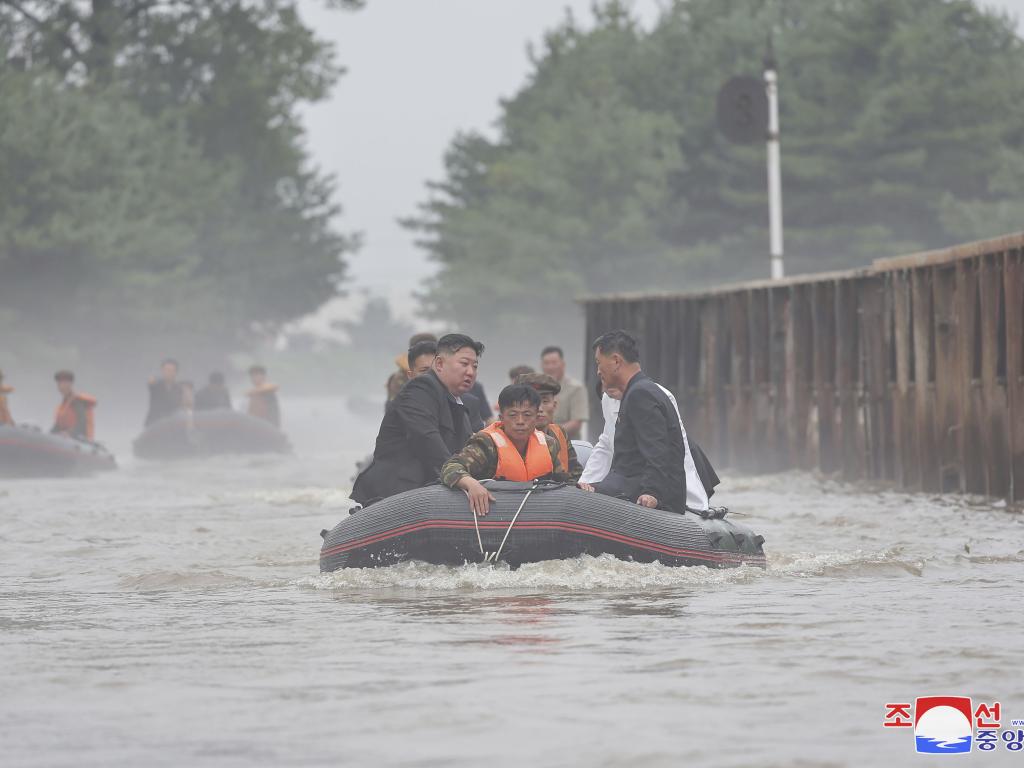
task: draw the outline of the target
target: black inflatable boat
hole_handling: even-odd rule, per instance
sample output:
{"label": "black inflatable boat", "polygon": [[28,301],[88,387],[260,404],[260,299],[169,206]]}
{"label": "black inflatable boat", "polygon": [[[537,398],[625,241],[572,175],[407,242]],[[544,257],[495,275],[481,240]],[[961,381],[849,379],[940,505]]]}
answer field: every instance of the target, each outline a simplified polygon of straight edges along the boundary
{"label": "black inflatable boat", "polygon": [[134,453],[139,458],[160,460],[219,454],[285,453],[291,450],[286,434],[267,422],[227,408],[193,412],[191,420],[185,412],[180,412],[151,424],[133,442]]}
{"label": "black inflatable boat", "polygon": [[14,478],[23,477],[55,477],[87,474],[117,469],[116,461],[110,452],[100,444],[44,432],[38,428],[25,425],[17,426],[1,425],[0,430],[0,477]]}
{"label": "black inflatable boat", "polygon": [[514,567],[524,563],[589,555],[610,554],[620,559],[677,566],[736,567],[745,564],[764,567],[763,538],[747,528],[724,519],[724,510],[701,515],[689,512],[682,514],[644,508],[629,502],[557,484],[536,484],[492,481],[487,485],[497,500],[486,517],[477,518],[470,512],[465,494],[439,485],[412,490],[383,500],[351,514],[332,529],[321,533],[324,540],[320,556],[320,571],[331,571],[348,567],[380,567],[415,560],[442,565],[503,561]]}

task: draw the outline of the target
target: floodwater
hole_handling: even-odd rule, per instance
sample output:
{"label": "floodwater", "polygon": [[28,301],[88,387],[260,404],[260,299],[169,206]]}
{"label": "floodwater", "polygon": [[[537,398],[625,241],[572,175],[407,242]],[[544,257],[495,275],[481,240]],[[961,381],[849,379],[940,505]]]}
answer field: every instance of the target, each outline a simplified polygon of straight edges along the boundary
{"label": "floodwater", "polygon": [[[1024,572],[1023,516],[986,500],[855,491],[799,473],[756,479],[728,478],[718,500],[767,538],[768,570],[673,569],[593,558],[522,567],[519,571],[473,564],[454,569],[417,565],[319,575],[319,533],[346,515],[350,468],[371,443],[377,423],[328,403],[286,403],[285,416],[297,455],[162,465],[132,461],[126,434],[111,441],[123,459],[119,473],[92,479],[0,482],[0,759],[5,766],[366,766],[582,765],[591,766],[916,766],[912,732],[882,727],[883,704],[943,693],[1001,702],[1003,719],[1024,718],[1022,583]],[[967,756],[968,764],[1024,764],[1024,754],[999,750]]]}

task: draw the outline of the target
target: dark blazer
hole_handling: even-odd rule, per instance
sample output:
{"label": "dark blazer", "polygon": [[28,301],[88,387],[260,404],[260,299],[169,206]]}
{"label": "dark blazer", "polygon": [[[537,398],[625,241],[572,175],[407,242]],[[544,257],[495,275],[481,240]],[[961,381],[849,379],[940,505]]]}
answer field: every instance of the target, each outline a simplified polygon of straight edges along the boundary
{"label": "dark blazer", "polygon": [[157,421],[172,415],[182,408],[183,390],[180,381],[167,384],[162,378],[149,383],[149,406],[145,421],[145,427]]}
{"label": "dark blazer", "polygon": [[428,484],[438,479],[441,466],[452,455],[464,446],[472,434],[470,419],[464,406],[457,403],[432,370],[406,383],[396,397],[387,406],[376,441],[373,461],[355,480],[351,498],[364,506],[377,500]]}
{"label": "dark blazer", "polygon": [[684,466],[685,451],[677,413],[670,400],[656,383],[641,371],[631,379],[624,392],[618,416],[614,442],[614,450],[610,475],[616,474],[627,479],[638,495],[649,494],[659,499],[659,507],[681,512],[685,509],[686,481]]}

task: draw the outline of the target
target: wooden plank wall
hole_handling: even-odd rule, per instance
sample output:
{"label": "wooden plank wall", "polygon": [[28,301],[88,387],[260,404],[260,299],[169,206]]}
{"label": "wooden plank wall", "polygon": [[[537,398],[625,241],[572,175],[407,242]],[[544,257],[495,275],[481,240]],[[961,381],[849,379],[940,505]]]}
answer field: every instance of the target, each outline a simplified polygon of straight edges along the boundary
{"label": "wooden plank wall", "polygon": [[[644,369],[676,394],[688,431],[717,463],[750,472],[814,469],[850,480],[869,479],[916,491],[973,493],[1024,500],[1024,233],[942,251],[874,262],[872,269],[751,284],[686,295],[592,297],[584,300],[588,344],[601,333],[621,327],[640,336]],[[592,397],[592,432],[602,425],[599,400]],[[596,377],[591,365],[587,381],[592,388]]]}

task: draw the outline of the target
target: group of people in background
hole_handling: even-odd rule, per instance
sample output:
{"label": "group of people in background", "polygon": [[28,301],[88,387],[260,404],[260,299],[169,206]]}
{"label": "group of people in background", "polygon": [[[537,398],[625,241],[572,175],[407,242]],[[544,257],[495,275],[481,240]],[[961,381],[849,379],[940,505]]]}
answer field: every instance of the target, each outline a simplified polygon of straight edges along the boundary
{"label": "group of people in background", "polygon": [[[192,382],[178,379],[179,362],[172,358],[166,358],[161,363],[159,376],[151,378],[148,383],[149,401],[145,423],[147,427],[156,422],[182,411],[186,413],[233,408],[231,396],[225,382],[224,374],[219,371],[211,372],[205,385],[196,391]],[[248,402],[247,413],[251,416],[268,422],[280,428],[280,410],[277,394],[278,386],[268,381],[266,367],[255,363],[248,371],[252,388],[247,392]]]}
{"label": "group of people in background", "polygon": [[564,355],[560,347],[545,347],[540,354],[542,373],[523,365],[509,370],[510,384],[499,393],[495,417],[476,377],[485,345],[462,333],[447,334],[438,339],[428,334],[415,335],[406,354],[395,359],[399,370],[388,380],[388,402],[376,441],[373,460],[356,478],[351,497],[362,505],[438,481],[465,492],[475,515],[486,515],[493,498],[483,481],[491,480],[533,481],[545,479],[575,484],[583,490],[611,495],[645,506],[681,512],[686,509],[707,510],[718,478],[705,455],[687,436],[674,396],[641,371],[638,340],[621,329],[599,337],[592,346],[600,385],[605,427],[584,467],[579,462],[571,439],[581,436],[590,411],[585,387],[566,375]]}
{"label": "group of people in background", "polygon": [[[231,397],[221,372],[212,372],[206,385],[195,392],[192,382],[178,380],[179,363],[171,357],[161,362],[160,376],[149,379],[149,401],[145,422],[147,426],[182,411],[186,412],[232,408]],[[90,442],[95,440],[96,429],[95,422],[96,398],[75,389],[75,374],[69,370],[60,370],[53,375],[60,398],[51,432]],[[280,411],[277,396],[277,385],[268,382],[266,368],[261,365],[254,365],[248,370],[252,387],[248,393],[248,415],[267,421],[276,427],[280,427]],[[15,389],[4,383],[4,373],[0,370],[0,426],[16,426],[7,398]]]}

